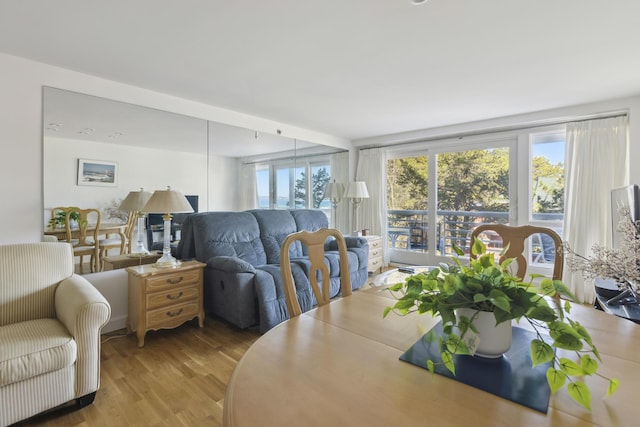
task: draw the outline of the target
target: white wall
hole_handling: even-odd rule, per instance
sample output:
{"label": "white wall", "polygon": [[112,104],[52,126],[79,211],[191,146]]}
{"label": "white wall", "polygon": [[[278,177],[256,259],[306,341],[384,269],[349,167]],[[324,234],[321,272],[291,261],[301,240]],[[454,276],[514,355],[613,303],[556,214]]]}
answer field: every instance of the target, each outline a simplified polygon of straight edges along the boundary
{"label": "white wall", "polygon": [[[207,160],[205,152],[201,155],[193,153],[152,149],[108,143],[51,138],[46,138],[44,145],[44,207],[45,223],[50,216],[50,209],[57,206],[95,207],[102,209],[112,201],[124,198],[131,191],[137,191],[141,187],[150,192],[160,189],[165,189],[168,185],[186,195],[199,195],[200,210],[207,206],[206,194],[207,190]],[[113,161],[118,163],[118,178],[117,187],[76,186],[78,162],[79,158],[92,160]],[[225,160],[230,163],[235,163],[230,159]]]}
{"label": "white wall", "polygon": [[[0,172],[2,180],[0,196],[11,208],[0,209],[0,244],[40,241],[43,230],[42,147],[42,86],[49,86],[186,115],[266,132],[275,133],[275,129],[282,129],[282,136],[343,148],[348,147],[348,141],[325,134],[280,123],[120,83],[5,54],[0,52],[0,149]],[[223,203],[232,202],[237,195],[229,194],[235,186],[229,187],[229,183],[237,182],[236,177],[222,176],[237,169],[233,162],[210,172],[207,194],[221,196],[224,201],[214,203],[221,209],[234,209],[236,205],[221,206]],[[213,157],[214,163],[225,163],[222,159]]]}
{"label": "white wall", "polygon": [[[41,241],[44,226],[42,122],[43,110],[43,86],[49,86],[195,117],[272,133],[281,128],[283,136],[343,148],[348,147],[348,141],[324,134],[264,119],[219,108],[156,92],[0,53],[0,169],[0,199],[6,204],[0,211],[0,244]],[[208,209],[233,210],[237,208],[237,161],[220,157],[210,156],[209,179],[203,179],[207,194],[216,200]],[[100,289],[110,302],[114,316],[106,330],[122,327],[127,305],[126,280],[122,277],[115,281],[107,271],[91,279],[102,284]],[[74,167],[68,173],[74,174]]]}

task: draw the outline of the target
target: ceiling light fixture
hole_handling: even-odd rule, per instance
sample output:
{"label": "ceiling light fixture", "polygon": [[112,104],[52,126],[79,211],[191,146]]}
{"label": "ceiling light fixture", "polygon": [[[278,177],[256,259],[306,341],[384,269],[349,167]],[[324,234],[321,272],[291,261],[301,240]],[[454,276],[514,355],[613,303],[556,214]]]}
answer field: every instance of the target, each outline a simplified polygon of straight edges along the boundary
{"label": "ceiling light fixture", "polygon": [[419,5],[423,4],[427,2],[427,0],[410,0],[410,3],[414,5]]}

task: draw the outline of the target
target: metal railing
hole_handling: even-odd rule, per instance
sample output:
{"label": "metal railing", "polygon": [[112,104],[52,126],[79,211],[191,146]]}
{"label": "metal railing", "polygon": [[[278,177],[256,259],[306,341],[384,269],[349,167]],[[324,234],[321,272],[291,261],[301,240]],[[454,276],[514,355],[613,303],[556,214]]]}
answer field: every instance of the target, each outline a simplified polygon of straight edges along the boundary
{"label": "metal railing", "polygon": [[[474,211],[460,211],[438,210],[437,215],[437,223],[435,228],[436,236],[436,250],[438,254],[447,255],[452,252],[451,247],[453,243],[468,253],[471,242],[471,233],[474,228],[480,225],[490,223],[508,223],[508,212]],[[428,239],[429,227],[427,210],[387,210],[388,244],[390,248],[424,252],[428,251]],[[562,219],[562,214],[534,214],[534,220],[553,220],[557,221]]]}

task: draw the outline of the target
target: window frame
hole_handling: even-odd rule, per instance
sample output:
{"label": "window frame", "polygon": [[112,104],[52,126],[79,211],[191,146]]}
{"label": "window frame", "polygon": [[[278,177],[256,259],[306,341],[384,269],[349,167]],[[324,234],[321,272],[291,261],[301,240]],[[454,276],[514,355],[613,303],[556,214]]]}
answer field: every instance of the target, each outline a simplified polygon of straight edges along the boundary
{"label": "window frame", "polygon": [[[509,164],[509,224],[514,225],[536,225],[562,229],[564,220],[542,221],[533,219],[531,198],[532,186],[532,152],[534,143],[543,142],[545,138],[566,133],[566,124],[554,125],[500,132],[493,132],[485,134],[418,142],[396,147],[387,147],[387,160],[427,155],[428,161],[428,198],[427,202],[428,224],[437,224],[437,155],[442,153],[503,147],[508,147],[510,159]],[[389,248],[389,254],[392,262],[420,265],[433,265],[447,260],[447,256],[437,254],[433,251],[412,253],[406,250]],[[530,273],[550,274],[552,265],[530,265]],[[436,248],[437,233],[428,233],[428,248]],[[523,200],[519,195],[526,195]],[[564,164],[568,162],[565,157]],[[525,256],[530,257],[528,252]]]}
{"label": "window frame", "polygon": [[[312,202],[310,196],[312,188],[312,168],[326,166],[331,178],[331,165],[330,156],[324,156],[302,157],[260,162],[255,164],[256,174],[260,171],[268,170],[269,199],[268,208],[258,207],[258,209],[292,209],[311,208]],[[289,203],[293,206],[283,207],[277,207],[277,189],[278,182],[277,175],[277,171],[283,169],[289,169],[288,177]],[[296,175],[295,170],[303,168],[306,177],[304,206],[300,207],[295,205],[295,187]],[[330,207],[328,208],[319,208],[327,213],[330,213]]]}

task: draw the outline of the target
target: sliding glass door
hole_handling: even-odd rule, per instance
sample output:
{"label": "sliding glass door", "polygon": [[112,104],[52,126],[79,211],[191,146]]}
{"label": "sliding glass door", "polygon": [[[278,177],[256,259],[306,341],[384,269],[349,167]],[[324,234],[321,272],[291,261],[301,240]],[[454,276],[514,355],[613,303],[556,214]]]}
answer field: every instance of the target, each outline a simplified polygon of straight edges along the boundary
{"label": "sliding glass door", "polygon": [[452,243],[468,251],[470,232],[476,225],[487,222],[509,223],[510,199],[510,171],[511,153],[516,141],[492,141],[468,148],[453,150],[443,147],[437,147],[418,153],[395,156],[387,162],[387,200],[388,244],[392,261],[400,263],[433,265],[451,254]]}
{"label": "sliding glass door", "polygon": [[[406,151],[389,152],[387,166],[387,240],[391,261],[398,264],[433,265],[451,256],[453,243],[468,253],[470,246],[470,234],[475,227],[484,223],[501,223],[515,225],[529,224],[550,227],[561,235],[564,215],[564,161],[565,134],[564,125],[550,128],[466,138],[466,141],[453,140],[425,143],[425,148]],[[545,274],[554,261],[553,254],[544,238],[533,235],[525,249],[532,271]],[[503,247],[498,237],[483,236],[490,250],[498,254]]]}

